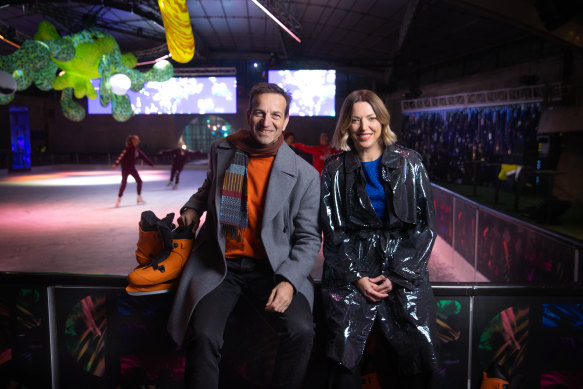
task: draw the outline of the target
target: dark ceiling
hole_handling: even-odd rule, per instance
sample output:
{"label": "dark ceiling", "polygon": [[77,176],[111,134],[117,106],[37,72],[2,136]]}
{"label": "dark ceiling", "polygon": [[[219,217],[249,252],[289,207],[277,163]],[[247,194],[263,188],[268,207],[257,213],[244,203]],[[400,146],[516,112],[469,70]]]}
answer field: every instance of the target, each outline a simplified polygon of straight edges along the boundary
{"label": "dark ceiling", "polygon": [[[481,71],[485,63],[514,62],[526,61],[568,48],[583,51],[583,0],[343,0],[259,0],[269,9],[280,16],[301,39],[299,44],[269,18],[250,0],[188,0],[187,4],[196,44],[196,53],[193,60],[181,66],[192,68],[226,64],[230,60],[265,61],[273,67],[295,66],[335,68],[348,72],[370,76],[385,83],[408,76],[412,73],[443,67],[454,62],[463,63],[461,72]],[[0,7],[0,35],[17,44],[33,36],[41,20],[49,20],[63,36],[93,26],[104,30],[114,35],[123,53],[131,51],[143,62],[167,54],[164,29],[157,0],[88,0],[84,1],[4,1]],[[4,41],[0,41],[0,56],[13,53],[16,48]]]}

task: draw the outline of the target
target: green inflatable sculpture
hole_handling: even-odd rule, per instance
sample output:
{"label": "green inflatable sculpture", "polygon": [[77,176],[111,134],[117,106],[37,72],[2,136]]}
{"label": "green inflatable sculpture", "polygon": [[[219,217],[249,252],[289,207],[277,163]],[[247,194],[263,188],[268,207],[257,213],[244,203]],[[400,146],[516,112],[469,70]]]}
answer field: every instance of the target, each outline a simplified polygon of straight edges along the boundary
{"label": "green inflatable sculpture", "polygon": [[[52,24],[45,21],[39,24],[38,31],[34,36],[34,40],[26,40],[17,51],[7,56],[0,56],[0,69],[12,75],[16,81],[18,91],[25,90],[33,84],[42,91],[57,90],[62,91],[60,103],[64,116],[73,121],[82,121],[85,117],[86,111],[75,99],[87,98],[96,99],[98,94],[91,83],[91,79],[100,79],[99,97],[102,107],[112,103],[112,114],[115,120],[122,122],[127,120],[134,114],[128,96],[124,94],[113,94],[109,81],[114,74],[123,74],[131,80],[130,90],[139,91],[147,81],[165,81],[173,77],[173,67],[168,61],[159,61],[146,73],[135,69],[137,61],[134,55],[130,53],[122,54],[116,41],[112,36],[97,29],[89,29],[70,35],[60,36]],[[8,104],[15,97],[11,95],[0,95],[0,104]]]}

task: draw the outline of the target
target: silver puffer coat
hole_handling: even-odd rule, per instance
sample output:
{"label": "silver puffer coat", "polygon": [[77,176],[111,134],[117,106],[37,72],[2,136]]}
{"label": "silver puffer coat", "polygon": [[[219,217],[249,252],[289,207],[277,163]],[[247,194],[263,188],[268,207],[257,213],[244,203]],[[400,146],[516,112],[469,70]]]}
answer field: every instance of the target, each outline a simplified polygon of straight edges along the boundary
{"label": "silver puffer coat", "polygon": [[[435,303],[428,276],[427,264],[436,236],[434,208],[430,183],[419,155],[415,152],[397,145],[393,145],[385,148],[381,161],[381,178],[386,194],[388,216],[384,222],[377,216],[365,190],[365,176],[357,154],[353,152],[344,152],[329,159],[322,174],[320,219],[324,233],[324,266],[322,284],[323,307],[330,332],[327,355],[348,368],[356,366],[362,357],[366,341],[375,321],[398,356],[398,371],[402,374],[416,374],[435,370],[437,361],[433,337],[435,322]],[[370,302],[360,292],[353,282],[365,276],[374,277],[383,274],[392,281],[394,286],[388,297],[377,303]]]}

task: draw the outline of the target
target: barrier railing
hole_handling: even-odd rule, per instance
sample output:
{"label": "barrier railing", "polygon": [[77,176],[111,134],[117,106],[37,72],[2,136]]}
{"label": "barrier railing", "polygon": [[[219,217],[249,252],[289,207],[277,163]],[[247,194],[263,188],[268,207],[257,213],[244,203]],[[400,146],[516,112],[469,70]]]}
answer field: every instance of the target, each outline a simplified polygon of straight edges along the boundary
{"label": "barrier railing", "polygon": [[583,242],[562,236],[483,206],[437,185],[433,185],[433,188],[438,234],[443,239],[478,272],[492,282],[507,284],[523,284],[568,285],[577,283],[582,280],[580,261],[583,250]]}
{"label": "barrier railing", "polygon": [[[184,351],[171,341],[165,329],[173,293],[135,297],[124,292],[125,277],[51,274],[0,273],[0,305],[1,309],[0,336],[0,381],[4,386],[56,388],[103,387],[135,387],[182,388],[184,373]],[[479,389],[481,380],[481,373],[494,363],[502,365],[516,388],[550,387],[550,382],[579,383],[583,374],[583,320],[583,288],[575,286],[550,287],[527,285],[473,284],[454,284],[438,283],[433,286],[437,311],[436,342],[439,348],[440,370],[436,373],[435,388],[445,387]],[[224,385],[235,383],[237,388],[260,387],[268,380],[277,342],[274,332],[261,319],[241,326],[236,323],[248,312],[245,306],[237,308],[226,332],[225,355],[222,368]],[[304,388],[319,388],[327,373],[324,351],[327,325],[317,297],[314,312],[316,339]]]}

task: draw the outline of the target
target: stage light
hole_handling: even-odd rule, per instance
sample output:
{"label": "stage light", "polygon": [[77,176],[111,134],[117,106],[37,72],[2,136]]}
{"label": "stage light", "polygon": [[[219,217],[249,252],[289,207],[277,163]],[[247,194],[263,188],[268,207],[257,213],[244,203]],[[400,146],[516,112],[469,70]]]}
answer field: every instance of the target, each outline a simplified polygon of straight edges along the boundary
{"label": "stage light", "polygon": [[253,62],[253,67],[256,68],[258,68],[258,64],[256,61],[254,64]]}
{"label": "stage light", "polygon": [[252,2],[256,5],[266,14],[273,20],[282,28],[292,37],[299,43],[301,43],[301,39],[297,36],[287,27],[279,20],[268,10],[257,0],[252,0]]}
{"label": "stage light", "polygon": [[125,95],[131,86],[131,82],[130,78],[126,75],[121,73],[117,73],[112,76],[109,80],[109,84],[113,93],[117,95]]}

